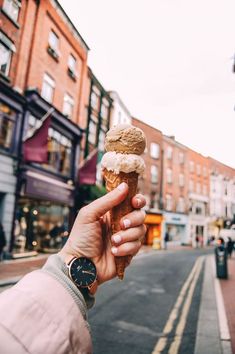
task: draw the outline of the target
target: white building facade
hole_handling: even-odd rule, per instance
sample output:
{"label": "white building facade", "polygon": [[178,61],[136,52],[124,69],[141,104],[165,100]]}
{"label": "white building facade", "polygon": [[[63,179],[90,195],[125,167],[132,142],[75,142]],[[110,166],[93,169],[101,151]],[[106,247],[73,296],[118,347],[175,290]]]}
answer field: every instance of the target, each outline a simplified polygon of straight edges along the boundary
{"label": "white building facade", "polygon": [[121,99],[117,92],[113,91],[110,91],[109,94],[110,96],[113,100],[113,105],[110,122],[110,127],[120,124],[131,124],[132,120],[131,114]]}

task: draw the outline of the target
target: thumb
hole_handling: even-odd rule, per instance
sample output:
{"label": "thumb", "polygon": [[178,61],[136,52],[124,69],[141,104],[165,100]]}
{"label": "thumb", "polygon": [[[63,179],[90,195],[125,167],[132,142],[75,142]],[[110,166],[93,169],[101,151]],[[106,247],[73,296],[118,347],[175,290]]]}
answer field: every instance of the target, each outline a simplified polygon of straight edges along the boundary
{"label": "thumb", "polygon": [[127,184],[123,182],[116,188],[102,197],[94,201],[87,206],[82,209],[81,210],[86,220],[86,222],[92,222],[96,221],[107,212],[115,206],[121,203],[126,197],[128,193],[128,186]]}

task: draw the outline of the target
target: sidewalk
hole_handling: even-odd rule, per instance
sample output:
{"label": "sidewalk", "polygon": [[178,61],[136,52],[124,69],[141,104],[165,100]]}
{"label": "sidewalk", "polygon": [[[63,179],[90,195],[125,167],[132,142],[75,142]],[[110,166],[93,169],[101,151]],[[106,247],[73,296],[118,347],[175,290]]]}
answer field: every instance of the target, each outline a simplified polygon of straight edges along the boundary
{"label": "sidewalk", "polygon": [[234,306],[235,284],[235,257],[228,261],[228,279],[220,280],[216,278],[215,263],[214,255],[210,255],[206,257],[204,275],[201,296],[201,300],[199,314],[195,349],[194,354],[230,354],[235,353],[235,311]]}
{"label": "sidewalk", "polygon": [[24,258],[16,260],[4,261],[0,263],[0,286],[5,286],[7,285],[16,283],[20,278],[26,274],[43,266],[43,265],[46,261],[49,255],[44,254],[29,258]]}

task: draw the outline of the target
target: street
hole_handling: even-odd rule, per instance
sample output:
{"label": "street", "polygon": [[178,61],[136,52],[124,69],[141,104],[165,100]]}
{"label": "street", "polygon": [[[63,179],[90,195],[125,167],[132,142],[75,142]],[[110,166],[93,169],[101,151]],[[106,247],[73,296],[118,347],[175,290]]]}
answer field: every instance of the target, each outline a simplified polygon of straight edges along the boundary
{"label": "street", "polygon": [[121,282],[117,280],[104,284],[100,289],[96,298],[96,304],[89,314],[89,321],[91,328],[95,354],[133,353],[138,354],[176,353],[187,354],[194,352],[195,341],[202,283],[204,262],[204,257],[199,257],[210,251],[190,250],[153,252],[142,254],[133,261],[132,265],[126,272],[125,280]]}

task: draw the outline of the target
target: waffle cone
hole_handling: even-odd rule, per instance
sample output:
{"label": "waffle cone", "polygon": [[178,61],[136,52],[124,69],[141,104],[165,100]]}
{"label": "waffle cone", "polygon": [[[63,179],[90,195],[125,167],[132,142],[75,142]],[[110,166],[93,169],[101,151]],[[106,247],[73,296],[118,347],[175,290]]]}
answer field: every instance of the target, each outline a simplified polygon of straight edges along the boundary
{"label": "waffle cone", "polygon": [[[110,211],[111,221],[111,234],[117,233],[121,229],[120,222],[121,218],[131,212],[133,209],[131,202],[132,197],[136,194],[137,190],[138,178],[138,174],[135,172],[126,173],[122,172],[116,175],[113,171],[109,171],[106,169],[104,169],[104,177],[106,184],[106,188],[108,192],[109,192],[116,188],[120,183],[124,182],[128,184],[129,190],[128,194],[126,198],[122,203],[115,207]],[[129,263],[131,259],[131,256],[126,256],[120,257],[116,256],[115,259],[117,275],[120,279],[124,279],[124,272],[126,267]]]}

